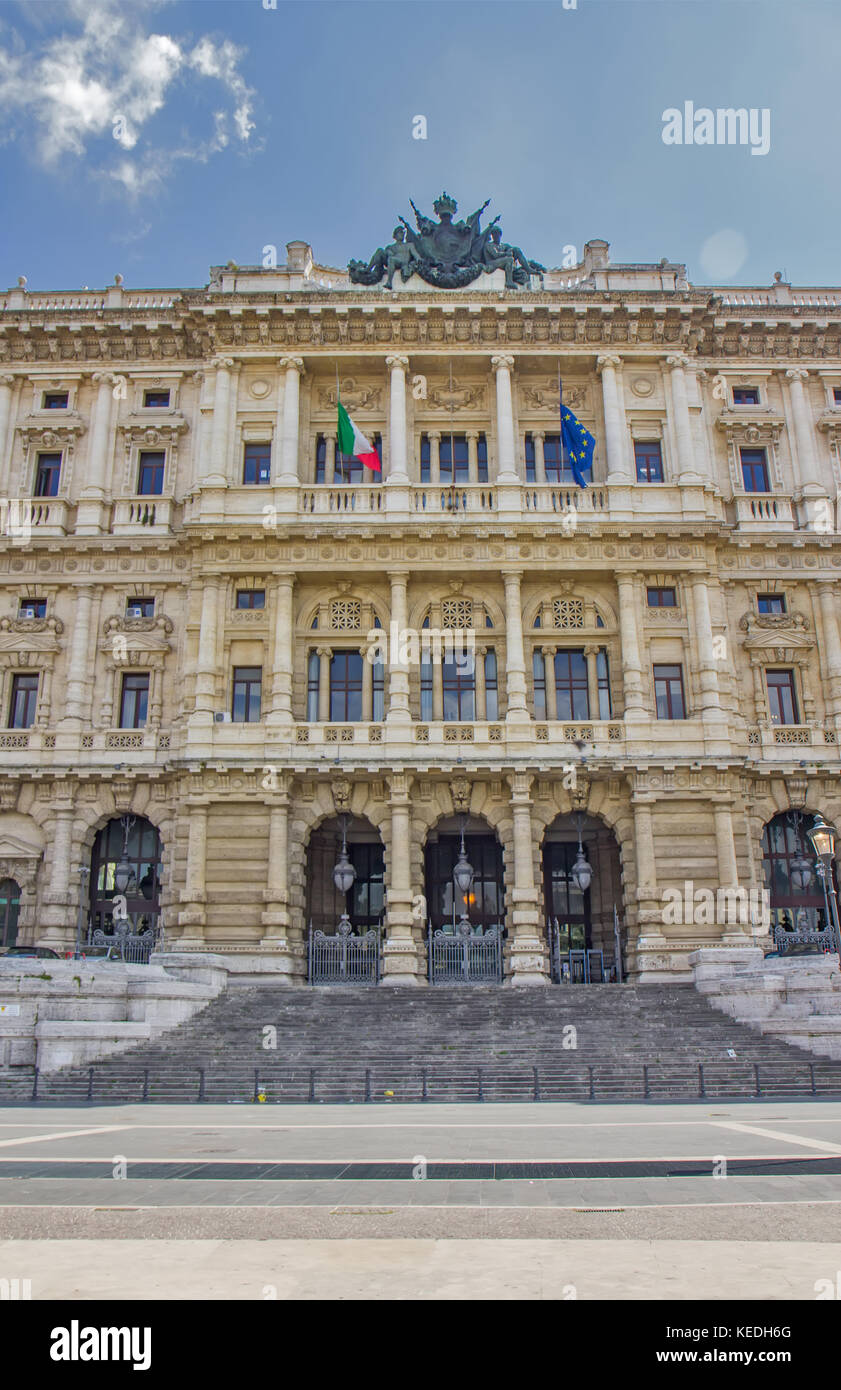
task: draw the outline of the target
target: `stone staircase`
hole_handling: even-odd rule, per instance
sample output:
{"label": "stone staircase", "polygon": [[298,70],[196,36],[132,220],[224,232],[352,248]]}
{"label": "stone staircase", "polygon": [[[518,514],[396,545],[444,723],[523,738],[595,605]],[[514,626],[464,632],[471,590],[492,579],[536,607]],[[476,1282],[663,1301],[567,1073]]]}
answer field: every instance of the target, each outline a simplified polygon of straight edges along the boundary
{"label": "stone staircase", "polygon": [[742,948],[727,953],[729,960],[720,952],[702,949],[691,956],[696,988],[714,1006],[740,1022],[747,1023],[767,1037],[780,1040],[817,1055],[841,1061],[841,976],[836,955],[829,953],[787,957],[765,956],[758,948]]}
{"label": "stone staircase", "polygon": [[841,1094],[841,1063],[816,1058],[719,1013],[690,985],[568,985],[538,989],[450,986],[413,990],[398,987],[297,989],[264,985],[225,991],[195,1017],[153,1042],[81,1068],[37,1075],[32,1068],[19,1067],[0,1075],[0,1103],[53,1102],[279,1102],[625,1100]]}

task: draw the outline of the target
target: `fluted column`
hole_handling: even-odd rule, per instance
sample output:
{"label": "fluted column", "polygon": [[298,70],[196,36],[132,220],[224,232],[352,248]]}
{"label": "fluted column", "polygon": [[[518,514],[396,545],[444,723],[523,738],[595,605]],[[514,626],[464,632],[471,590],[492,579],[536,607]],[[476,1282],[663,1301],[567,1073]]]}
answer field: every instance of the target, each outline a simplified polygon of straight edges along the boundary
{"label": "fluted column", "polygon": [[507,722],[528,723],[521,599],[521,571],[503,572],[503,580],[505,589],[506,625],[506,668]]}
{"label": "fluted column", "polygon": [[679,482],[701,483],[703,480],[695,464],[693,455],[691,421],[689,411],[685,372],[689,360],[682,354],[674,354],[667,357],[667,364],[671,369],[671,389],[672,421],[676,447]]}
{"label": "fluted column", "polygon": [[386,719],[387,723],[410,724],[409,687],[409,668],[403,651],[408,625],[408,573],[403,571],[390,572],[390,609],[391,613],[389,651],[389,698]]}
{"label": "fluted column", "polygon": [[300,393],[300,378],[304,370],[303,358],[295,356],[285,356],[280,359],[278,365],[285,375],[284,398],[278,483],[282,485],[297,484],[298,480]]}
{"label": "fluted column", "polygon": [[545,950],[539,935],[538,896],[534,874],[534,859],[530,793],[533,779],[530,773],[515,772],[508,775],[513,826],[513,887],[511,891],[511,932],[508,957],[508,982],[513,985],[536,984],[547,984]]}
{"label": "fluted column", "polygon": [[227,486],[228,476],[228,459],[230,420],[231,374],[235,364],[233,358],[217,355],[209,364],[215,371],[215,388],[207,472],[203,470],[202,485],[211,488],[223,488]]}
{"label": "fluted column", "polygon": [[6,470],[6,465],[10,450],[9,427],[11,412],[12,395],[15,377],[7,373],[0,373],[0,495],[7,496],[11,490],[11,481]]}
{"label": "fluted column", "polygon": [[292,723],[293,649],[294,619],[293,607],[294,575],[280,574],[275,579],[275,606],[273,671],[271,695],[271,709],[267,716],[266,722],[268,726]]}
{"label": "fluted column", "polygon": [[826,497],[827,489],[820,475],[815,444],[815,430],[803,383],[809,379],[809,373],[806,369],[798,367],[785,370],[789,385],[793,415],[797,459],[801,490],[812,496],[821,495]]}
{"label": "fluted column", "polygon": [[607,483],[630,484],[633,480],[630,467],[625,414],[617,373],[621,365],[620,356],[605,354],[597,358],[597,370],[602,376],[602,385],[608,474]]}
{"label": "fluted column", "polygon": [[496,376],[497,431],[498,463],[497,481],[510,483],[519,481],[517,465],[511,373],[514,365],[514,358],[506,354],[498,354],[491,357],[491,364]]}
{"label": "fluted column", "polygon": [[407,441],[406,399],[406,375],[409,365],[408,357],[401,355],[391,355],[386,358],[386,364],[390,372],[389,451],[389,482],[405,484],[409,484]]}
{"label": "fluted column", "polygon": [[199,640],[195,669],[194,709],[188,721],[194,725],[207,725],[212,723],[217,699],[218,607],[221,578],[210,574],[203,579]]}
{"label": "fluted column", "polygon": [[90,717],[90,682],[94,675],[96,642],[91,630],[91,617],[96,590],[94,586],[85,585],[74,590],[74,619],[66,678],[63,723],[70,721],[84,721]]}
{"label": "fluted column", "polygon": [[327,647],[318,647],[317,652],[319,660],[318,722],[329,722],[331,702],[330,697],[330,668],[332,656],[332,649]]}
{"label": "fluted column", "polygon": [[632,711],[636,718],[645,714],[645,706],[638,625],[636,573],[619,573],[617,578],[624,687],[625,717]]}
{"label": "fluted column", "polygon": [[388,864],[386,936],[383,952],[383,984],[421,985],[425,983],[422,973],[418,936],[424,925],[413,918],[411,808],[412,777],[401,770],[392,773],[389,779],[390,789],[391,829]]}

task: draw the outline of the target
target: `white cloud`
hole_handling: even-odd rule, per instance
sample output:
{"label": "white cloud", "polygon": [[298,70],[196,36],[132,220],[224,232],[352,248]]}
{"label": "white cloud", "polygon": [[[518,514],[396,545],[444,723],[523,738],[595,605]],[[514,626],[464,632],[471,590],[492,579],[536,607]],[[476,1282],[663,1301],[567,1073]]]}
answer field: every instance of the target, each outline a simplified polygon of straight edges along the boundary
{"label": "white cloud", "polygon": [[[117,182],[132,196],[144,191],[179,159],[192,158],[202,161],[229,145],[232,137],[246,146],[254,129],[252,92],[238,68],[244,52],[228,40],[216,42],[206,35],[191,47],[169,33],[148,32],[144,20],[156,5],[135,2],[129,10],[112,0],[74,0],[61,12],[64,28],[27,49],[14,34],[12,44],[0,49],[0,111],[17,138],[32,141],[37,160],[51,168],[67,157],[88,157],[94,173]],[[143,129],[172,99],[180,87],[208,81],[222,86],[229,105],[212,111],[212,135],[180,137],[177,148],[148,142]],[[135,161],[114,157],[114,151],[95,147],[97,141],[112,137],[120,154],[144,146]],[[68,22],[76,24],[73,32],[68,32]]]}

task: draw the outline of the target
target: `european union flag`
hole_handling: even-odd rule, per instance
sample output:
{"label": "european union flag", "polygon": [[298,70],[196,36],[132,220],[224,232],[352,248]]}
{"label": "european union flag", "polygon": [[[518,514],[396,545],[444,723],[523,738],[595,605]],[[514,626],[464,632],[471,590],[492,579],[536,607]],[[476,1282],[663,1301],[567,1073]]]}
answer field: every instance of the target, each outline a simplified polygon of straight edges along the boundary
{"label": "european union flag", "polygon": [[573,412],[561,402],[561,434],[562,450],[566,451],[572,473],[578,486],[587,487],[583,472],[591,470],[595,445],[595,438],[587,429],[583,427]]}

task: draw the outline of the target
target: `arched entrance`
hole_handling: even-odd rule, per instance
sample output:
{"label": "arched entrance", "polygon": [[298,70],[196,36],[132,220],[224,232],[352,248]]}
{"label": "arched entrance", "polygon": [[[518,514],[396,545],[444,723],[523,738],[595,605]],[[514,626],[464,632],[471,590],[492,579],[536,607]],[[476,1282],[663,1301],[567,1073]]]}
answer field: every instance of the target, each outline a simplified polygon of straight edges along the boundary
{"label": "arched entrance", "polygon": [[9,947],[16,945],[21,892],[19,884],[13,879],[8,878],[0,882],[0,947]]}
{"label": "arched entrance", "polygon": [[90,933],[99,930],[111,936],[114,931],[114,902],[120,896],[121,880],[125,876],[126,882],[122,894],[126,900],[126,909],[133,934],[150,931],[156,934],[160,916],[161,842],[157,828],[145,818],[128,815],[110,820],[96,835],[91,856]]}
{"label": "arched entrance", "polygon": [[626,974],[622,951],[622,914],[623,892],[619,847],[612,830],[595,816],[560,815],[547,829],[543,844],[542,859],[544,903],[553,979],[558,983],[577,982],[584,983],[623,980]]}
{"label": "arched entrance", "polygon": [[[805,811],[791,809],[776,816],[764,826],[762,837],[764,887],[769,895],[771,937],[777,948],[785,953],[800,953],[834,949],[832,927],[828,918],[822,883],[816,871],[816,860],[807,836],[815,821],[815,814]],[[833,879],[837,892],[837,865],[833,864]]]}
{"label": "arched entrance", "polygon": [[502,979],[503,943],[505,932],[505,890],[502,848],[496,836],[483,819],[467,816],[455,816],[441,820],[429,834],[425,850],[425,889],[429,934],[429,978],[431,983],[494,983]]}
{"label": "arched entrance", "polygon": [[376,984],[380,978],[382,937],[385,901],[384,886],[384,850],[378,831],[364,818],[342,815],[329,818],[312,833],[307,853],[306,906],[308,925],[308,983],[316,985]]}

